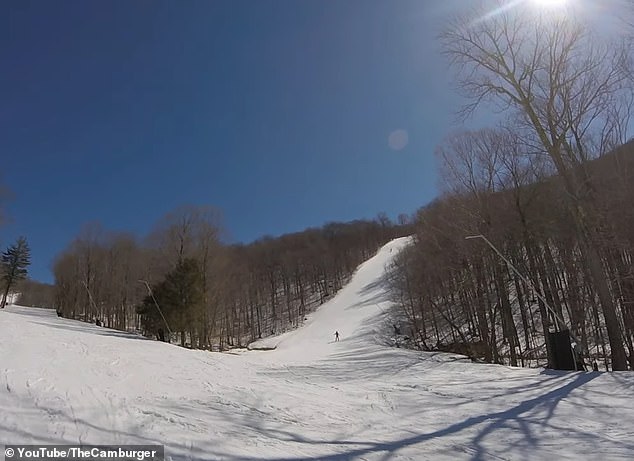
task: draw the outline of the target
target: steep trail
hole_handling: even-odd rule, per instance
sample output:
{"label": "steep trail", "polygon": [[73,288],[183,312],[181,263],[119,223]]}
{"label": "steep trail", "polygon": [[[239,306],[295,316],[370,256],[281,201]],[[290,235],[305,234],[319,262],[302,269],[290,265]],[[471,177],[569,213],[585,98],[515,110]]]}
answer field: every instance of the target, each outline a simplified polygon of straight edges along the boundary
{"label": "steep trail", "polygon": [[[329,355],[347,353],[369,347],[376,346],[378,342],[375,336],[375,328],[383,328],[381,322],[391,306],[385,280],[385,273],[394,258],[411,240],[408,236],[391,241],[381,248],[377,254],[359,266],[346,286],[341,289],[336,295],[308,316],[306,322],[299,328],[281,335],[263,339],[252,344],[250,348],[274,348],[275,352],[271,354],[276,360],[307,361],[322,359]],[[340,333],[340,340],[335,342],[335,332]]]}

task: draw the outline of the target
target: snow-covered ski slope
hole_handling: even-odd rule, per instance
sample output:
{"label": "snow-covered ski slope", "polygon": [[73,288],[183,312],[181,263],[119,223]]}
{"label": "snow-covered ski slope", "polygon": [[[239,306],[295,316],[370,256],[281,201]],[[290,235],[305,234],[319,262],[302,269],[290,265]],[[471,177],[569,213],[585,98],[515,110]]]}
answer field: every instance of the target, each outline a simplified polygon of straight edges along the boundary
{"label": "snow-covered ski slope", "polygon": [[[172,459],[215,460],[491,460],[502,459],[527,460],[634,460],[634,373],[563,373],[475,364],[448,354],[419,353],[380,346],[375,333],[388,306],[382,281],[383,269],[408,241],[401,238],[387,245],[358,269],[348,286],[310,317],[303,328],[269,341],[273,351],[238,351],[223,354],[189,350],[74,321],[60,319],[48,310],[10,307],[0,312],[0,443],[165,444]],[[334,343],[334,330],[341,332],[341,342]]]}
{"label": "snow-covered ski slope", "polygon": [[[309,314],[302,328],[294,330],[278,336],[269,337],[251,344],[250,349],[275,349],[279,352],[273,356],[276,360],[283,359],[292,362],[314,360],[342,352],[349,352],[353,348],[378,346],[378,342],[374,332],[385,327],[383,320],[391,305],[386,294],[384,283],[385,269],[395,255],[408,244],[410,238],[400,238],[389,243],[380,250],[377,255],[359,266],[350,282],[332,299],[320,307],[316,312]],[[340,341],[335,343],[335,332],[340,333]]]}

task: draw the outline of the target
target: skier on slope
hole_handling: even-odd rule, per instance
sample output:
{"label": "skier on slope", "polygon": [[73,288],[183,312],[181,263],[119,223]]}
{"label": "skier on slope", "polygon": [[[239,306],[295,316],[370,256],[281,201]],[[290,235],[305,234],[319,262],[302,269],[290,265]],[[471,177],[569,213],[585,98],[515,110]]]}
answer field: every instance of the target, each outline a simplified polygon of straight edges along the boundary
{"label": "skier on slope", "polygon": [[337,330],[335,333],[335,342],[338,342],[339,340],[339,334]]}

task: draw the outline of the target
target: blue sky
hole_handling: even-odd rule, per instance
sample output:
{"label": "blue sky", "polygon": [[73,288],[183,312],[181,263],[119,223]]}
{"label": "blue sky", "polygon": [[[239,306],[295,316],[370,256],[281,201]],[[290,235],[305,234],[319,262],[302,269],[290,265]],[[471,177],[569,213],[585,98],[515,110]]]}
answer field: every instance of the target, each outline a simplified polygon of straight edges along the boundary
{"label": "blue sky", "polygon": [[[330,222],[372,217],[383,210],[391,216],[412,212],[438,194],[433,149],[452,128],[457,101],[450,87],[449,73],[434,38],[449,8],[446,2],[348,0],[282,1],[90,1],[13,1],[0,5],[0,54],[4,69],[0,73],[0,181],[14,193],[6,208],[11,221],[0,229],[2,247],[24,234],[32,246],[31,276],[49,282],[52,259],[75,237],[84,223],[98,221],[109,229],[146,234],[161,216],[182,204],[211,205],[221,208],[229,240],[248,242],[266,234],[276,235]],[[391,131],[406,130],[410,141],[398,152],[387,146]]]}

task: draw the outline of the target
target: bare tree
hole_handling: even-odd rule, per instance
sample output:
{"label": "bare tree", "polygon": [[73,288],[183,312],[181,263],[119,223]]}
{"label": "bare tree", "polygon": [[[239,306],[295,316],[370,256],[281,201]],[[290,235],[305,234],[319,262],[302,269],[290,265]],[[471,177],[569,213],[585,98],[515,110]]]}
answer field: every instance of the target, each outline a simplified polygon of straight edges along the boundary
{"label": "bare tree", "polygon": [[586,167],[587,160],[602,155],[623,140],[624,117],[629,114],[622,101],[632,101],[633,89],[631,75],[631,47],[628,41],[606,42],[572,17],[548,17],[519,4],[513,9],[501,9],[493,15],[478,9],[451,22],[441,36],[444,50],[456,69],[459,86],[470,102],[464,108],[463,114],[471,114],[485,102],[494,103],[499,110],[513,115],[514,127],[521,141],[547,154],[563,181],[569,208],[575,223],[586,265],[600,301],[610,343],[613,370],[626,370],[626,359],[617,312],[602,259],[602,242],[596,230],[600,225],[594,199],[593,181]]}

